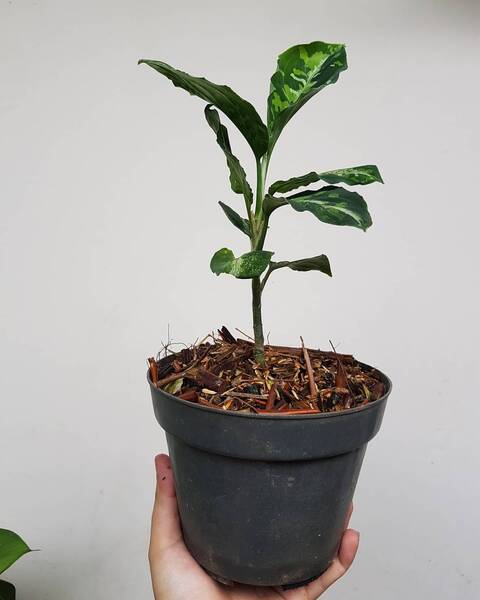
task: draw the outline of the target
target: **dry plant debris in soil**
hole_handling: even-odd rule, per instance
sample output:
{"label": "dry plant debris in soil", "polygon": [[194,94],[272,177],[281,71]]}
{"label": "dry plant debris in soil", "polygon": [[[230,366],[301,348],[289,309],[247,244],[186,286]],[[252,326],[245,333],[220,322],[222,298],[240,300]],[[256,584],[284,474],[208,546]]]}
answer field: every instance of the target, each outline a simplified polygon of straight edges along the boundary
{"label": "dry plant debris in soil", "polygon": [[167,346],[164,350],[164,357],[148,358],[150,376],[154,385],[184,400],[210,407],[232,411],[265,414],[310,414],[340,411],[365,405],[380,398],[385,393],[385,386],[378,371],[361,365],[350,355],[336,353],[334,348],[330,351],[307,349],[302,342],[302,348],[265,345],[266,364],[262,367],[254,359],[254,346],[251,341],[234,337],[225,326],[218,330],[218,336],[210,335],[198,344],[170,354]]}

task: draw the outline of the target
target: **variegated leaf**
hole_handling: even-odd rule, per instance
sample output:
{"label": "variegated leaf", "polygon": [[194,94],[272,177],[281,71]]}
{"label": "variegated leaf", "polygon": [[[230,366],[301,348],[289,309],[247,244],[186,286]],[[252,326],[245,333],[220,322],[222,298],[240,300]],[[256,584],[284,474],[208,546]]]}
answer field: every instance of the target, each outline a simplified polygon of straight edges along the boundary
{"label": "variegated leaf", "polygon": [[249,237],[251,237],[251,228],[248,219],[243,218],[230,207],[219,200],[219,204],[227,217],[231,223],[239,229]]}
{"label": "variegated leaf", "polygon": [[236,125],[251,147],[255,155],[259,159],[265,154],[268,148],[268,135],[267,130],[256,110],[250,103],[242,98],[228,86],[213,83],[204,78],[192,76],[173,67],[161,61],[141,59],[138,64],[145,63],[169,79],[175,85],[217,107]]}
{"label": "variegated leaf", "polygon": [[308,190],[285,198],[286,201],[296,210],[300,212],[307,211],[312,213],[320,220],[326,223],[343,226],[352,226],[365,230],[371,226],[372,222],[367,205],[363,198],[358,193],[350,191],[340,187],[332,186],[325,186],[319,190],[313,191]]}
{"label": "variegated leaf", "polygon": [[273,252],[263,251],[251,251],[236,258],[231,250],[224,248],[217,251],[211,259],[210,267],[213,272],[218,275],[223,273],[230,274],[239,279],[248,279],[260,276],[269,265]]}
{"label": "variegated leaf", "polygon": [[236,193],[242,194],[250,207],[253,199],[252,190],[246,178],[246,174],[237,157],[232,154],[227,128],[221,122],[218,112],[210,104],[205,107],[205,116],[208,123],[216,135],[216,140],[218,144],[223,151],[225,155],[230,174],[230,182],[232,190]]}
{"label": "variegated leaf", "polygon": [[278,57],[277,70],[271,78],[270,94],[268,100],[268,111],[267,122],[269,137],[269,147],[271,151],[285,125],[302,106],[313,96],[326,86],[336,82],[341,71],[347,68],[346,54],[344,45],[315,41],[308,44],[302,44],[289,48]]}
{"label": "variegated leaf", "polygon": [[269,194],[282,193],[286,193],[300,187],[305,186],[322,180],[330,184],[343,183],[350,185],[365,185],[376,182],[384,183],[378,168],[374,165],[363,165],[355,167],[335,170],[321,173],[311,172],[305,175],[289,179],[284,181],[280,180],[273,183],[269,189]]}

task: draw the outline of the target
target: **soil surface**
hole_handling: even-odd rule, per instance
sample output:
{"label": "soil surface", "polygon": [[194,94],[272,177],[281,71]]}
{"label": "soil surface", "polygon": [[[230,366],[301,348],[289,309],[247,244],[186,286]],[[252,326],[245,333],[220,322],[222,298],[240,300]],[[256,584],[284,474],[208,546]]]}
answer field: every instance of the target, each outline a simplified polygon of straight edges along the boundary
{"label": "soil surface", "polygon": [[352,355],[340,354],[335,351],[324,351],[304,348],[296,348],[267,345],[265,349],[266,365],[261,367],[253,358],[253,341],[234,337],[224,326],[216,336],[211,335],[194,346],[170,353],[167,346],[164,350],[164,356],[148,359],[150,376],[154,385],[182,399],[214,408],[251,413],[290,414],[294,415],[341,411],[364,405],[381,398],[386,390],[380,373],[357,362]]}

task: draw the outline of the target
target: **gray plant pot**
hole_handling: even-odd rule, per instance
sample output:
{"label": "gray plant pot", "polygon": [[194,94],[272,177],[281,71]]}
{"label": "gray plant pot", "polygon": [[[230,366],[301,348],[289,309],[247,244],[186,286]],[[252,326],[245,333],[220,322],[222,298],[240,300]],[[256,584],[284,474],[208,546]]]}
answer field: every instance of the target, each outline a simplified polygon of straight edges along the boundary
{"label": "gray plant pot", "polygon": [[381,375],[387,391],[383,397],[363,407],[336,413],[292,416],[248,414],[213,409],[182,400],[155,387],[149,379],[156,418],[165,431],[174,474],[180,515],[186,545],[198,563],[219,580],[264,586],[299,586],[317,577],[328,568],[338,549],[348,508],[352,500],[367,444],[379,431],[391,386],[389,378]]}

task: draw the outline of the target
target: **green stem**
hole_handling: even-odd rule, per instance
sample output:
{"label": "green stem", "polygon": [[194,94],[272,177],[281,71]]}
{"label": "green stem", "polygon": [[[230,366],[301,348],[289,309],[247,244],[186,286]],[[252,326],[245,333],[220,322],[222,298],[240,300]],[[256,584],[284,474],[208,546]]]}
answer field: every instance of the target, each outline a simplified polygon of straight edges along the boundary
{"label": "green stem", "polygon": [[263,327],[262,320],[261,299],[262,294],[260,278],[256,277],[252,279],[252,303],[253,325],[255,345],[254,346],[254,356],[256,361],[263,366],[265,363],[264,340]]}
{"label": "green stem", "polygon": [[262,215],[262,211],[263,203],[265,192],[265,186],[266,176],[268,168],[269,163],[269,159],[268,154],[261,159],[257,159],[257,178],[256,199],[255,214],[257,219],[261,219]]}
{"label": "green stem", "polygon": [[267,216],[263,214],[260,222],[258,236],[255,249],[257,249],[262,250],[267,232],[268,228],[268,216]]}
{"label": "green stem", "polygon": [[276,262],[278,263],[271,262],[269,267],[261,282],[261,291],[263,292],[264,286],[265,288],[266,283],[270,276],[273,271],[284,267],[288,266],[288,261],[284,261],[280,262]]}
{"label": "green stem", "polygon": [[[250,231],[252,232],[251,241],[251,245],[252,243],[253,244],[253,240],[255,223],[254,214],[253,216],[251,204],[249,202],[245,196],[245,203],[247,215],[250,226]],[[252,245],[252,249],[253,249],[253,245]]]}
{"label": "green stem", "polygon": [[[263,211],[263,204],[265,192],[265,184],[269,161],[269,156],[267,155],[257,161],[257,176],[256,199],[253,234],[252,239],[252,250],[262,250],[268,225],[268,218]],[[262,283],[259,276],[252,279],[252,304],[253,326],[255,344],[254,349],[254,355],[257,362],[263,366],[265,362],[264,339],[261,302],[262,296]]]}

